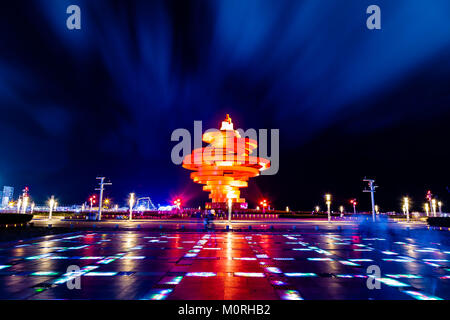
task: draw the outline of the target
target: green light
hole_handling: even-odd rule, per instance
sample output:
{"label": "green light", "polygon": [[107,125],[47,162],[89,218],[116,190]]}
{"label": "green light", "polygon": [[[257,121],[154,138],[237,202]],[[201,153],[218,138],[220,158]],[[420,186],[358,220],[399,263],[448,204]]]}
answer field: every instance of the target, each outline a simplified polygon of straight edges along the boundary
{"label": "green light", "polygon": [[54,276],[60,274],[57,272],[34,272],[30,274],[33,276]]}

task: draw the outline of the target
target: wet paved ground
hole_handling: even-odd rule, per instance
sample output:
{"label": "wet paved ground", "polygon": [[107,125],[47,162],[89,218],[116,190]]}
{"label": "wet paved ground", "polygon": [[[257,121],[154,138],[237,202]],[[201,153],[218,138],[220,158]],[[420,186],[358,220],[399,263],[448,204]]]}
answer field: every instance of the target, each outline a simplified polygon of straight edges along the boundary
{"label": "wet paved ground", "polygon": [[[27,240],[19,242],[0,243],[0,299],[252,299],[424,299],[431,298],[450,299],[450,232],[431,230],[418,226],[407,230],[404,225],[393,223],[383,223],[374,228],[368,225],[348,224],[328,226],[305,224],[283,231],[210,232],[174,231],[82,231]],[[381,268],[381,289],[368,290],[367,285],[367,268],[370,264]],[[80,276],[81,289],[68,289],[67,283],[74,283],[75,276]],[[82,269],[78,272],[65,273],[69,265],[77,265]]]}

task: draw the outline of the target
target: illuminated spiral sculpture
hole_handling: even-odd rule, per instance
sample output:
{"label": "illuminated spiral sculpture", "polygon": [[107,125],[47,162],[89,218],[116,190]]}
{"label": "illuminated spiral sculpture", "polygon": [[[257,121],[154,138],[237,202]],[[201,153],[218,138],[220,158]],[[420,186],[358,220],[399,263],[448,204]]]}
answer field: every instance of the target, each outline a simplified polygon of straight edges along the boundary
{"label": "illuminated spiral sculpture", "polygon": [[248,179],[259,175],[261,171],[268,169],[270,166],[270,161],[263,158],[251,155],[253,151],[257,148],[257,141],[246,137],[242,137],[237,130],[234,130],[232,121],[228,114],[226,118],[222,123],[220,130],[209,130],[203,134],[202,140],[210,145],[196,149],[189,155],[183,159],[183,167],[193,171],[190,176],[194,182],[204,185],[203,190],[208,191],[211,202],[206,203],[206,208],[210,208],[223,209],[227,207],[227,202],[231,201],[234,208],[248,208],[244,198],[240,198],[240,188],[248,187]]}

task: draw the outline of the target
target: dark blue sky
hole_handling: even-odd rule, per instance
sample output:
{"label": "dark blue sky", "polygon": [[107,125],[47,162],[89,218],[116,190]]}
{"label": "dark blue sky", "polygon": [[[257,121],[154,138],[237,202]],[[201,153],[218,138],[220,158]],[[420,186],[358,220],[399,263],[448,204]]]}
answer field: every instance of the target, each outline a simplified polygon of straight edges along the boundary
{"label": "dark blue sky", "polygon": [[[188,205],[197,206],[207,198],[200,186],[191,182],[187,171],[170,163],[171,133],[176,128],[193,129],[193,120],[204,120],[204,127],[217,127],[226,113],[230,113],[238,128],[280,128],[281,149],[279,174],[255,179],[245,193],[251,204],[263,195],[279,206],[308,210],[323,201],[323,193],[332,192],[337,204],[356,196],[367,209],[368,195],[361,192],[364,175],[375,177],[380,187],[377,196],[379,207],[398,210],[402,195],[409,194],[418,210],[428,187],[449,206],[448,127],[450,116],[450,2],[446,0],[346,1],[317,0],[299,1],[82,1],[44,0],[2,4],[0,24],[0,185],[29,186],[38,203],[53,193],[64,203],[82,203],[94,189],[96,175],[101,174],[111,178],[110,196],[120,204],[131,191],[150,196],[161,205],[176,195],[183,195]],[[66,9],[71,3],[81,6],[82,30],[75,31],[66,29]],[[366,28],[366,7],[372,4],[381,6],[382,30],[372,31]]]}

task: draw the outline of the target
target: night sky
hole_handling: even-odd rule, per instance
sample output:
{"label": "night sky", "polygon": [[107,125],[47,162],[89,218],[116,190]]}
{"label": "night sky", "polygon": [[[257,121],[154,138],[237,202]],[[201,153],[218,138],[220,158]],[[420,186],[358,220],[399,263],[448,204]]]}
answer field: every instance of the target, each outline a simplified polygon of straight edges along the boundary
{"label": "night sky", "polygon": [[[378,185],[376,201],[382,210],[400,210],[402,196],[410,195],[413,210],[420,210],[428,188],[449,208],[450,204],[449,147],[450,91],[450,4],[449,0],[342,1],[320,0],[268,1],[233,0],[213,1],[66,1],[62,0],[22,1],[2,2],[0,15],[0,185],[12,185],[18,190],[28,185],[36,202],[42,203],[53,193],[61,204],[82,204],[94,191],[97,175],[104,175],[113,183],[106,194],[122,206],[130,192],[151,197],[155,203],[165,204],[174,197],[181,196],[186,206],[196,207],[206,200],[207,194],[189,179],[189,172],[171,162],[170,153],[176,143],[169,140],[175,128],[193,129],[193,120],[202,120],[204,128],[217,127],[228,112],[237,128],[280,129],[280,168],[277,175],[253,178],[244,194],[253,208],[262,196],[279,208],[310,210],[317,204],[324,206],[323,195],[330,191],[336,207],[354,197],[359,200],[361,210],[369,210],[369,194],[362,193],[364,176],[375,178]],[[371,3],[381,6],[382,30],[368,30],[366,9]],[[66,9],[72,3],[81,7],[81,30],[68,30]]]}

